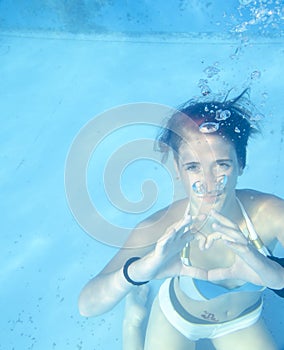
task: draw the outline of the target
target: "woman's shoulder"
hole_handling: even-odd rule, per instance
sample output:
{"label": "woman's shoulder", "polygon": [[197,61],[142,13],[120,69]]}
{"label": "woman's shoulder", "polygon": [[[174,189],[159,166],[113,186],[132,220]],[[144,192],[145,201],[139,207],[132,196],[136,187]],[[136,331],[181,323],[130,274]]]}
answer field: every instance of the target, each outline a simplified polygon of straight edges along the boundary
{"label": "woman's shoulder", "polygon": [[247,209],[259,208],[260,204],[263,209],[266,209],[272,206],[272,208],[276,206],[284,206],[284,200],[281,198],[273,194],[259,191],[251,189],[239,189],[235,192],[237,196],[244,205],[245,206],[249,208]]}
{"label": "woman's shoulder", "polygon": [[244,206],[250,216],[262,221],[263,218],[267,218],[269,216],[270,219],[274,219],[279,218],[279,214],[283,218],[284,208],[284,200],[281,198],[273,194],[258,191],[249,189],[243,189],[241,190],[237,190],[237,196],[241,202]]}
{"label": "woman's shoulder", "polygon": [[276,195],[248,189],[247,189],[237,191],[237,196],[240,200],[244,206],[255,227],[257,232],[261,234],[263,239],[269,241],[269,240],[278,236],[280,231],[282,232],[284,224],[284,200]]}

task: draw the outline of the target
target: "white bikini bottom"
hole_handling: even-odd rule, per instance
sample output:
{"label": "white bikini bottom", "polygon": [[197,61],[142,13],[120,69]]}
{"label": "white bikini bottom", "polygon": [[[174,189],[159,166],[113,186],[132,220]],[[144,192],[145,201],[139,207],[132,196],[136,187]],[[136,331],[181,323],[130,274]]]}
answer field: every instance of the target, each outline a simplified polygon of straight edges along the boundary
{"label": "white bikini bottom", "polygon": [[263,302],[261,299],[256,308],[242,316],[230,321],[219,323],[201,323],[191,322],[183,317],[175,309],[172,304],[170,296],[170,285],[171,279],[167,279],[161,286],[159,292],[159,305],[164,315],[171,325],[187,338],[192,341],[196,341],[200,339],[211,339],[223,336],[250,326],[257,322],[261,314]]}

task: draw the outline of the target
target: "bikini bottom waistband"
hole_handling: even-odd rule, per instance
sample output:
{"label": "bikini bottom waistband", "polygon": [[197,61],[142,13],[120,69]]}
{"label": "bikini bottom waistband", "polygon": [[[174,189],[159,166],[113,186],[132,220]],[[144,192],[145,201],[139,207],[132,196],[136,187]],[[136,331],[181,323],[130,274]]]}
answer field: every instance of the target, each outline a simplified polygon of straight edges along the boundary
{"label": "bikini bottom waistband", "polygon": [[234,320],[218,323],[209,323],[199,319],[189,314],[182,306],[175,295],[171,279],[167,279],[161,286],[159,292],[159,302],[161,310],[169,322],[174,327],[189,340],[196,341],[200,339],[210,339],[217,338],[250,326],[257,322],[261,314],[263,302],[262,298],[255,304],[246,310]]}

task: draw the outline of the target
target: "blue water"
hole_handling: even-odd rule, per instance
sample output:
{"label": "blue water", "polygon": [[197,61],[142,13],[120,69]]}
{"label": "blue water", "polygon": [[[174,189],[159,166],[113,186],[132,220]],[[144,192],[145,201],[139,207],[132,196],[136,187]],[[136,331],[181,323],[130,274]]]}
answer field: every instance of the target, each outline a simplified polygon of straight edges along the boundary
{"label": "blue water", "polygon": [[[204,83],[199,83],[202,78],[215,93],[233,88],[238,92],[250,85],[252,98],[265,116],[262,124],[262,134],[250,142],[247,168],[239,183],[239,187],[254,188],[284,197],[284,188],[281,181],[284,170],[283,143],[284,122],[283,79],[284,40],[282,34],[283,14],[271,16],[255,24],[247,22],[256,16],[251,3],[238,10],[239,1],[228,1],[225,9],[209,3],[194,1],[193,8],[185,1],[169,1],[166,6],[159,1],[154,4],[142,1],[138,7],[128,4],[113,5],[111,1],[60,2],[61,6],[50,0],[41,9],[36,2],[0,1],[1,23],[0,43],[1,153],[1,198],[0,311],[0,350],[38,349],[42,350],[61,349],[95,350],[121,349],[121,322],[123,315],[123,302],[108,313],[97,318],[84,319],[78,314],[77,299],[82,286],[105,265],[117,250],[90,237],[72,215],[67,202],[64,185],[64,173],[66,158],[73,140],[83,126],[94,117],[116,106],[137,102],[148,102],[176,106],[194,95],[200,95]],[[152,161],[126,168],[122,182],[122,189],[129,201],[138,201],[144,196],[140,189],[143,181],[142,170],[150,177],[163,176],[163,183],[170,183],[167,170],[158,170]],[[266,291],[264,317],[280,348],[284,350],[283,324],[284,306],[282,300]],[[103,164],[105,151],[94,154],[89,166],[88,182],[91,196],[97,185],[102,190],[103,179],[98,179],[100,172],[96,170],[96,159]],[[100,210],[105,210],[121,224],[128,220],[127,224],[134,225],[141,217],[119,213],[105,200]],[[161,186],[156,204],[150,211],[171,201],[172,197]],[[109,150],[118,144],[112,137],[105,146]],[[199,15],[199,20],[189,25],[192,14]],[[248,30],[240,32],[240,25],[245,22]],[[268,1],[266,6],[274,8],[276,3]],[[247,17],[239,16],[241,10]]]}

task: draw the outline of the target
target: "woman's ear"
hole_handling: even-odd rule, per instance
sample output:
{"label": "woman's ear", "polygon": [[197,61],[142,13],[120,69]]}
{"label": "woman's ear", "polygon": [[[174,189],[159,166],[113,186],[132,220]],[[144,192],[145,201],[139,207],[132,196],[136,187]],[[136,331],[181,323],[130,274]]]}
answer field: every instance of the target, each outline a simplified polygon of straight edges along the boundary
{"label": "woman's ear", "polygon": [[244,168],[241,166],[239,166],[239,174],[237,175],[241,176],[243,174]]}
{"label": "woman's ear", "polygon": [[176,159],[174,161],[174,168],[176,176],[176,180],[179,180],[180,178],[180,174],[179,165]]}

